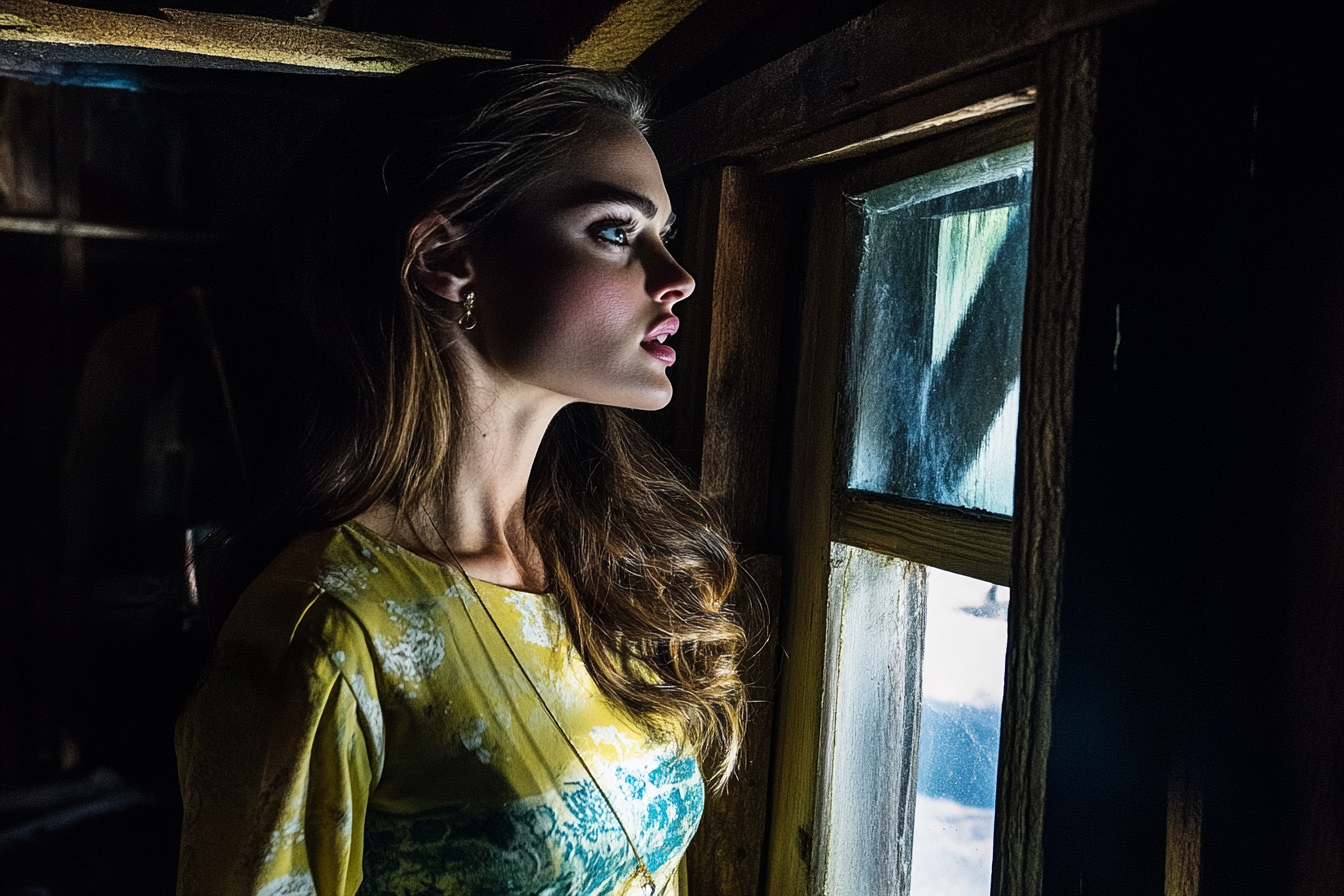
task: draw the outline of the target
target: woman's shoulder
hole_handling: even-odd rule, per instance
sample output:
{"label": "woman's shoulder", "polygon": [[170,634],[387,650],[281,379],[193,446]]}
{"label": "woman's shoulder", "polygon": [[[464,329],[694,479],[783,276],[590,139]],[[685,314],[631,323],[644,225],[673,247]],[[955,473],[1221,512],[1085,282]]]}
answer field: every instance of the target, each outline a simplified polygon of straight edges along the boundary
{"label": "woman's shoulder", "polygon": [[386,540],[355,521],[300,536],[275,558],[243,593],[220,634],[223,642],[290,641],[303,621],[315,615],[338,616],[370,633],[382,629],[401,604],[435,600],[459,586],[461,577]]}

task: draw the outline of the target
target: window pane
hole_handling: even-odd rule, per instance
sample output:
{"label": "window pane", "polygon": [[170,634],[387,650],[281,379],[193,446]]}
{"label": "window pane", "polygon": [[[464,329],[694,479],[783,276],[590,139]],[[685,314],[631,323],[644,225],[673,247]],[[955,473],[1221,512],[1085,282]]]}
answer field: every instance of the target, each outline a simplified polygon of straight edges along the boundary
{"label": "window pane", "polygon": [[1032,145],[1024,144],[874,190],[858,197],[863,235],[858,254],[853,343],[854,419],[850,487],[1011,515],[1023,295],[1025,290]]}
{"label": "window pane", "polygon": [[1004,672],[1008,588],[833,542],[831,560],[826,701],[816,855],[818,877],[827,896],[988,896],[993,819]]}
{"label": "window pane", "polygon": [[923,632],[925,574],[923,566],[840,544],[832,544],[828,636],[828,668],[832,676],[827,688],[816,858],[823,892],[831,896],[866,896],[907,893],[914,831],[915,764],[921,645]]}
{"label": "window pane", "polygon": [[995,800],[1007,638],[1008,588],[929,567],[922,672],[922,687],[911,896],[985,896],[989,893]]}

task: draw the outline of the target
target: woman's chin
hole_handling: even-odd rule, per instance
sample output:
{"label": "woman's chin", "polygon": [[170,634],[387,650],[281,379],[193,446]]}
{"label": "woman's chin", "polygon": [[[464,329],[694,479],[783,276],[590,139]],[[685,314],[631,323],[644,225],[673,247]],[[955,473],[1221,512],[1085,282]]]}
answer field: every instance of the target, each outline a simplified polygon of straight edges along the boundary
{"label": "woman's chin", "polygon": [[656,384],[645,390],[630,394],[623,400],[611,404],[633,410],[648,411],[656,411],[665,408],[670,402],[673,395],[673,389],[670,382],[664,377],[661,384]]}

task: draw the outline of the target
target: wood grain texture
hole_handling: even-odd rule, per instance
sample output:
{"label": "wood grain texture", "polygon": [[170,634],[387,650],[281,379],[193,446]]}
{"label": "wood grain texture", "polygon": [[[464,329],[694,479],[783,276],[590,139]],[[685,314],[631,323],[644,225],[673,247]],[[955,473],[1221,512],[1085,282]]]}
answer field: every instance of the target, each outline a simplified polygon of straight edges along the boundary
{"label": "wood grain texture", "polygon": [[[770,529],[767,518],[779,354],[780,294],[787,265],[781,256],[789,227],[788,195],[747,169],[728,167],[705,174],[695,202],[697,231],[713,233],[713,246],[700,244],[697,251],[709,264],[705,283],[711,296],[712,318],[701,463],[701,489],[718,502],[731,535],[745,552],[767,549]],[[743,671],[752,705],[739,775],[722,796],[708,795],[705,815],[689,856],[690,887],[697,896],[749,896],[759,891],[767,812],[777,646],[774,636],[780,609],[782,569],[779,555],[758,553],[745,556],[739,601],[756,649]]]}
{"label": "wood grain texture", "polygon": [[670,31],[700,5],[704,0],[626,0],[617,6],[569,54],[565,62],[571,65],[602,69],[618,69],[625,68]]}
{"label": "wood grain texture", "polygon": [[23,69],[25,58],[37,64],[64,61],[290,70],[309,70],[347,73],[392,74],[433,59],[456,57],[508,59],[507,51],[444,45],[409,38],[290,23],[256,17],[166,9],[157,17],[89,9],[41,0],[6,0],[0,19],[0,56],[7,68]]}
{"label": "wood grain texture", "polygon": [[1051,731],[1051,704],[1058,666],[1059,609],[1063,550],[1062,530],[1073,400],[1073,391],[1092,165],[1100,36],[1092,29],[1059,38],[1044,54],[1041,65],[1033,190],[1031,243],[1025,303],[1022,354],[1022,385],[1018,435],[1013,574],[1014,591],[1009,613],[1009,641],[1000,752],[992,890],[994,896],[1033,896],[1042,890],[1045,777]]}
{"label": "wood grain texture", "polygon": [[990,0],[974,3],[933,0],[893,0],[670,115],[656,130],[652,141],[666,171],[675,172],[718,158],[756,156],[817,131],[859,117],[895,101],[1025,57],[1058,37],[1152,4],[1155,0]]}
{"label": "wood grain texture", "polygon": [[768,794],[778,648],[772,629],[779,609],[782,584],[782,564],[779,555],[755,554],[742,558],[742,582],[735,600],[753,637],[753,649],[742,670],[750,704],[746,736],[737,773],[723,794],[706,794],[705,813],[687,856],[689,889],[696,896],[754,896],[759,893],[768,813]]}
{"label": "wood grain texture", "polygon": [[836,312],[844,292],[845,211],[842,196],[834,177],[817,183],[812,196],[813,216],[800,326],[799,367],[788,512],[788,583],[781,623],[782,657],[772,785],[771,821],[763,892],[776,896],[803,896],[811,891],[811,871],[825,657],[834,418],[839,370],[839,344],[843,315]]}
{"label": "wood grain texture", "polygon": [[769,172],[838,161],[871,153],[937,134],[1014,110],[1034,102],[1037,67],[1033,61],[1013,65],[955,83],[885,107],[854,120],[834,126],[762,155],[759,160],[762,171]]}
{"label": "wood grain texture", "polygon": [[766,512],[770,477],[771,444],[779,357],[780,311],[788,222],[788,198],[780,189],[747,169],[729,166],[722,170],[713,281],[713,320],[706,402],[701,489],[719,501],[733,537],[748,551],[762,550],[767,536]]}
{"label": "wood grain texture", "polygon": [[1006,586],[1011,584],[1011,552],[1013,523],[1011,519],[932,505],[884,499],[880,496],[872,495],[862,499],[847,498],[839,502],[835,538],[848,544]]}
{"label": "wood grain texture", "polygon": [[1199,774],[1193,764],[1179,757],[1173,764],[1169,779],[1167,812],[1165,874],[1164,896],[1199,896],[1203,818],[1203,789]]}

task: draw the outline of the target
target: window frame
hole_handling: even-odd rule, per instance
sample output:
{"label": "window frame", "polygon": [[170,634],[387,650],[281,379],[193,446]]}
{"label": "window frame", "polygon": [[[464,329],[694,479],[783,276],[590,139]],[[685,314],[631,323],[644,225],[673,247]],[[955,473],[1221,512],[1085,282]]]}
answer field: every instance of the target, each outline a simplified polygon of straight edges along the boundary
{"label": "window frame", "polygon": [[[697,209],[691,229],[707,236],[694,246],[702,301],[713,308],[709,355],[778,357],[778,390],[740,386],[741,363],[720,383],[711,368],[707,382],[703,474],[710,484],[779,464],[769,489],[772,520],[783,518],[780,536],[737,535],[776,574],[758,580],[764,624],[768,639],[751,664],[759,669],[748,735],[750,753],[740,782],[723,798],[712,798],[690,856],[691,892],[811,894],[809,869],[819,725],[798,724],[795,707],[821,707],[828,551],[799,551],[801,532],[827,532],[831,510],[832,444],[792,424],[819,406],[833,414],[837,369],[833,348],[841,331],[838,317],[816,301],[817,265],[803,272],[794,263],[806,241],[843,251],[842,220],[799,221],[806,206],[817,208],[818,180],[809,168],[819,155],[874,138],[889,148],[982,120],[967,109],[1010,92],[1033,99],[1038,113],[1032,195],[1031,248],[1023,326],[1009,643],[995,820],[995,850],[991,893],[1039,893],[1042,885],[1045,779],[1058,652],[1063,530],[1078,324],[1091,177],[1100,39],[1098,18],[1063,13],[1013,38],[998,31],[954,60],[853,52],[856,46],[911,45],[910,26],[946,35],[941,8],[930,8],[930,18],[871,19],[863,29],[830,35],[674,114],[652,136],[668,177],[689,187]],[[865,76],[817,81],[800,106],[761,101],[796,89],[797,66],[823,59],[832,67],[858,67]],[[708,423],[746,399],[761,413],[712,440]],[[757,441],[772,430],[787,449],[719,450],[744,433]],[[732,493],[739,510],[753,516],[767,505],[764,495]],[[750,325],[769,319],[780,320],[778,343]],[[803,129],[793,120],[805,110],[822,126]],[[937,118],[936,130],[917,126]]]}
{"label": "window frame", "polygon": [[987,121],[964,121],[959,129],[910,146],[901,146],[818,169],[811,180],[811,222],[803,303],[801,374],[796,415],[789,552],[793,560],[793,586],[786,592],[784,616],[791,621],[784,650],[788,658],[781,677],[767,892],[814,892],[815,837],[829,801],[820,784],[828,761],[822,746],[828,670],[826,663],[827,623],[831,617],[829,577],[830,545],[834,541],[1004,585],[1010,585],[1013,519],[1009,517],[865,492],[847,487],[854,420],[850,337],[854,312],[854,274],[846,266],[857,236],[847,197],[1036,138],[1036,110],[1028,105]]}
{"label": "window frame", "polygon": [[[844,311],[840,339],[841,376],[835,409],[833,439],[840,452],[835,455],[832,486],[831,539],[1008,587],[1011,576],[1012,517],[848,488],[847,480],[853,461],[851,454],[856,417],[853,402],[854,359],[848,339],[855,311],[852,279],[847,273],[843,285],[837,281],[831,301]],[[841,193],[837,201],[895,182],[1035,139],[1036,111],[1029,106],[1006,116],[935,139],[912,148],[839,168],[835,181]]]}

